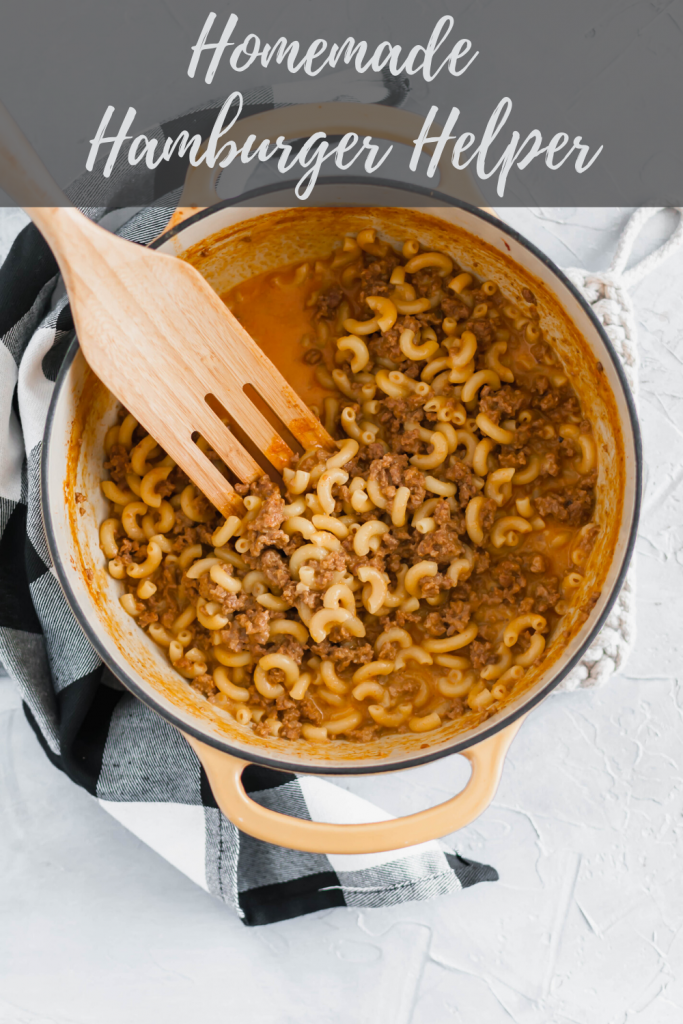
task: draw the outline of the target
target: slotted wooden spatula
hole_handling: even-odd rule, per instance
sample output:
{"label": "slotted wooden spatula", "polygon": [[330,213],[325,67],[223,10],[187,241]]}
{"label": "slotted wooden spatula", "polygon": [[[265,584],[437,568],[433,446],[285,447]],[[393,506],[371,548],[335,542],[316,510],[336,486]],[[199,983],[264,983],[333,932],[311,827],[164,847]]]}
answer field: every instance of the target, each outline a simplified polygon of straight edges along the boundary
{"label": "slotted wooden spatula", "polygon": [[243,389],[250,384],[304,448],[319,446],[333,451],[336,445],[313,414],[195,269],[182,260],[150,250],[108,233],[72,207],[6,109],[0,104],[0,186],[27,211],[49,244],[64,278],[79,342],[90,367],[224,516],[241,507],[241,498],[192,439],[195,431],[202,435],[243,483],[251,482],[264,472],[208,403],[222,406],[279,472],[286,466],[294,453]]}

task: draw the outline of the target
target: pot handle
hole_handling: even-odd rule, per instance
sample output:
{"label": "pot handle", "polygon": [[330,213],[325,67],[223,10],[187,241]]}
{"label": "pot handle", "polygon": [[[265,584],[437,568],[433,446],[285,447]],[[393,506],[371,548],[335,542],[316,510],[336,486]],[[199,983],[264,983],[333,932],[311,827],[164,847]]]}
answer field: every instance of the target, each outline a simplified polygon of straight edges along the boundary
{"label": "pot handle", "polygon": [[[230,139],[238,147],[243,146],[248,136],[255,135],[257,139],[283,137],[287,140],[308,137],[319,131],[335,136],[354,132],[412,146],[423,126],[424,119],[415,113],[376,104],[331,102],[319,104],[299,104],[268,111],[241,119],[230,131]],[[222,170],[218,165],[211,169],[203,162],[198,167],[190,166],[187,172],[183,192],[178,202],[178,211],[189,207],[202,208],[221,202],[215,188]],[[440,179],[439,190],[481,207],[485,202],[468,171],[455,169],[443,154],[439,162]],[[430,128],[430,138],[441,134],[441,126],[433,122]],[[434,144],[425,144],[423,151],[430,154],[433,150]]]}
{"label": "pot handle", "polygon": [[472,773],[464,790],[439,805],[402,818],[359,824],[322,823],[288,816],[262,806],[250,798],[243,787],[241,776],[249,762],[225,753],[186,734],[186,738],[200,759],[219,808],[232,823],[251,836],[274,845],[306,852],[324,854],[368,854],[402,849],[441,837],[466,826],[478,817],[489,805],[497,788],[508,748],[524,719],[520,718],[510,725],[461,753],[471,762]]}

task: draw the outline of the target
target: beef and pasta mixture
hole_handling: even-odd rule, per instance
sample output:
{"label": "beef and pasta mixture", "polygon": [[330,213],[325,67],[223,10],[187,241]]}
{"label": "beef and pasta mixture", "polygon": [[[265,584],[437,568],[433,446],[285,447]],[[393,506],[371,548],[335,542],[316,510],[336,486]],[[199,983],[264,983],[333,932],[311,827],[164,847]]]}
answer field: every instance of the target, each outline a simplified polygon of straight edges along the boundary
{"label": "beef and pasta mixture", "polygon": [[[277,483],[265,475],[250,486],[235,484],[244,501],[244,515],[224,519],[125,410],[106,438],[108,479],[101,484],[112,510],[101,528],[101,545],[112,575],[123,583],[122,604],[197,692],[256,734],[310,742],[365,741],[394,732],[430,733],[453,718],[492,715],[537,663],[578,588],[599,528],[595,521],[596,448],[591,426],[552,348],[543,337],[533,292],[503,295],[494,280],[479,280],[443,252],[426,251],[411,237],[398,249],[368,230],[342,240],[330,257],[254,277],[226,295],[231,308],[264,347],[264,310],[275,332],[283,310],[293,310],[303,325],[289,375],[336,441],[338,452],[306,451]],[[228,476],[218,457],[200,437],[197,442]]]}

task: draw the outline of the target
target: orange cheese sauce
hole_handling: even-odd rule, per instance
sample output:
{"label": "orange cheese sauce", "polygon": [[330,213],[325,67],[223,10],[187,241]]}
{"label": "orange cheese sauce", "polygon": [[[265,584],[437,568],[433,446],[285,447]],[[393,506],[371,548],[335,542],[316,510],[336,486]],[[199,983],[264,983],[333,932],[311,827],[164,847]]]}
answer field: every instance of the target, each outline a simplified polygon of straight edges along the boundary
{"label": "orange cheese sauce", "polygon": [[[469,281],[462,289],[449,289],[450,274],[410,272],[412,300],[388,278],[401,257],[379,240],[366,249],[337,249],[328,259],[300,263],[257,275],[222,294],[221,299],[339,443],[354,446],[330,503],[342,542],[323,520],[318,483],[324,468],[314,450],[297,465],[307,482],[284,498],[299,511],[276,514],[280,494],[254,484],[244,501],[250,513],[227,543],[213,539],[226,524],[182,476],[168,478],[169,553],[149,578],[151,594],[125,577],[133,561],[141,564],[155,536],[125,539],[109,570],[125,582],[127,606],[158,643],[168,643],[171,660],[201,694],[259,734],[320,742],[342,737],[363,742],[391,730],[431,731],[447,720],[470,714],[493,714],[523,682],[524,672],[542,658],[545,642],[557,632],[599,527],[592,520],[593,467],[583,468],[581,440],[592,432],[557,356],[542,339],[533,296],[503,297],[494,282]],[[394,295],[397,304],[416,301],[416,288],[422,295],[422,320],[394,311],[392,327],[362,330],[376,296]],[[393,521],[391,504],[398,489],[385,477],[374,502],[368,498],[386,460],[401,475],[403,491],[420,492],[402,521]],[[471,366],[458,382],[440,365],[441,383],[427,371],[428,360],[454,358],[477,335]],[[486,368],[493,343],[499,346],[501,376],[467,399],[463,383]],[[488,437],[477,416],[490,414],[503,432],[476,473],[470,447]],[[366,340],[365,370],[351,371],[351,354],[337,349],[337,340],[355,330]],[[388,536],[363,552],[354,545],[355,531],[381,521]],[[364,569],[384,575],[386,604],[373,608]],[[488,487],[488,474],[514,467],[514,475],[499,503]],[[466,508],[485,498],[486,516],[479,539],[465,522]],[[421,361],[398,346],[406,329],[416,345],[432,342],[432,354]],[[129,469],[126,452],[111,435],[112,477]],[[339,625],[316,637],[315,616],[340,609]],[[448,456],[430,467],[419,463],[439,448],[433,439],[449,437]],[[520,615],[531,619],[515,640],[502,642],[507,624]],[[502,540],[494,525],[508,515],[521,524]],[[429,564],[434,571],[414,590],[410,569]],[[350,409],[364,432],[360,446],[343,417]],[[368,507],[356,507],[351,484],[367,487]],[[321,603],[334,588],[345,590],[346,606]],[[314,565],[292,564],[307,545]],[[125,509],[114,504],[111,514],[123,522]],[[195,549],[187,566],[178,562],[188,548]],[[389,371],[398,376],[393,393],[386,383]],[[385,262],[381,273],[367,254]],[[469,569],[453,569],[467,555]],[[344,660],[355,644],[362,654]],[[531,465],[537,472],[520,482]]]}
{"label": "orange cheese sauce", "polygon": [[292,282],[295,268],[287,268],[277,274],[267,273],[256,276],[220,296],[247,331],[305,402],[309,405],[319,404],[328,392],[318,383],[312,367],[303,361],[302,339],[312,335],[312,308],[306,305],[314,286],[296,287]]}

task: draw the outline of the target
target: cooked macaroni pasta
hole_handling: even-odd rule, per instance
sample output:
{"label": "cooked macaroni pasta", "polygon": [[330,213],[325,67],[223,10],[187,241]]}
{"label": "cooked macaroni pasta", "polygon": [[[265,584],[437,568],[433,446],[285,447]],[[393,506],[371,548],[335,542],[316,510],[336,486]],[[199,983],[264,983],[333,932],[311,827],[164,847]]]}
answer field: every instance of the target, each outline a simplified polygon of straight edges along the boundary
{"label": "cooked macaroni pasta", "polygon": [[[258,342],[278,331],[284,308],[306,325],[290,371],[338,445],[335,454],[317,449],[299,454],[283,474],[284,490],[264,475],[250,486],[236,484],[247,511],[224,520],[125,409],[106,433],[106,471],[101,488],[111,507],[99,530],[103,559],[120,590],[121,606],[164,652],[188,685],[241,727],[265,737],[314,743],[363,742],[395,732],[417,733],[426,740],[450,720],[491,716],[533,676],[571,607],[586,615],[594,599],[585,576],[599,528],[594,511],[599,452],[588,420],[545,333],[533,292],[505,296],[496,281],[481,281],[447,253],[421,249],[418,239],[408,239],[398,251],[368,228],[342,242],[330,256],[259,275],[223,296]],[[197,443],[227,476],[220,460],[201,437]]]}

